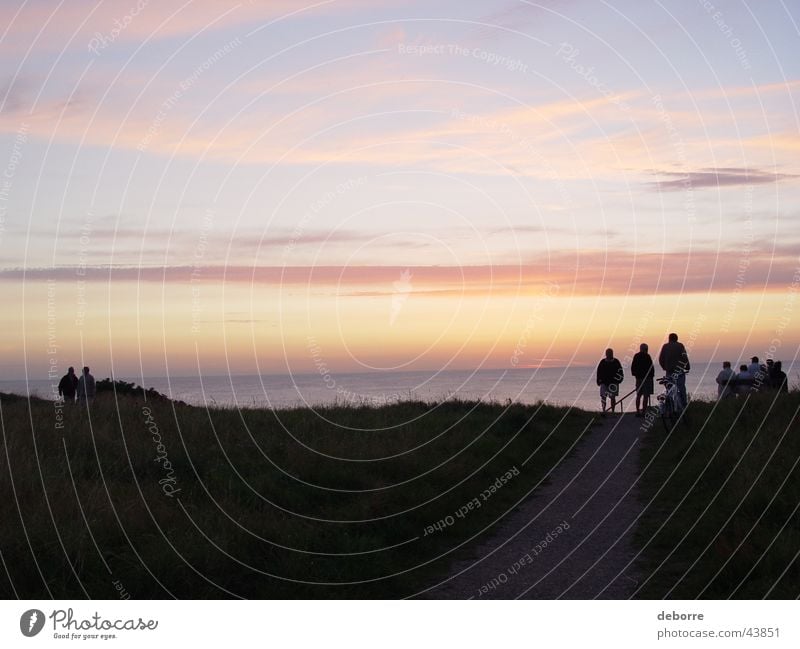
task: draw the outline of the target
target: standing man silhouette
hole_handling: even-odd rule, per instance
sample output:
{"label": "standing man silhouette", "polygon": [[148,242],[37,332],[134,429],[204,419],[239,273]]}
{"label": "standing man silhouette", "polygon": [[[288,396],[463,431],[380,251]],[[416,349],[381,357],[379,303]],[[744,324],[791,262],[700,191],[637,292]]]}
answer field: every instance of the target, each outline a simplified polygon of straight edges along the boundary
{"label": "standing man silhouette", "polygon": [[619,360],[614,358],[613,349],[608,348],[605,353],[605,357],[600,361],[597,367],[597,384],[600,388],[600,394],[602,410],[602,416],[605,417],[606,405],[607,397],[610,397],[611,407],[612,412],[615,410],[616,398],[619,392],[619,384],[624,380],[624,374],[622,366]]}
{"label": "standing man silhouette", "polygon": [[690,365],[687,353],[684,345],[678,341],[678,335],[675,333],[670,333],[668,337],[668,342],[663,345],[659,357],[659,363],[661,367],[675,384],[681,400],[681,408],[685,408],[688,404],[685,380],[685,376],[690,370]]}
{"label": "standing man silhouette", "polygon": [[634,355],[631,365],[631,374],[636,378],[636,417],[643,417],[650,404],[650,398],[654,391],[654,367],[652,359],[649,353],[649,346],[645,343],[640,344],[640,351]]}
{"label": "standing man silhouette", "polygon": [[78,382],[77,391],[78,401],[82,404],[90,405],[95,398],[96,390],[95,379],[90,373],[90,368],[86,365],[83,369],[83,373]]}
{"label": "standing man silhouette", "polygon": [[63,397],[65,403],[74,403],[79,380],[75,374],[74,367],[68,367],[68,373],[61,378],[58,387],[59,396]]}

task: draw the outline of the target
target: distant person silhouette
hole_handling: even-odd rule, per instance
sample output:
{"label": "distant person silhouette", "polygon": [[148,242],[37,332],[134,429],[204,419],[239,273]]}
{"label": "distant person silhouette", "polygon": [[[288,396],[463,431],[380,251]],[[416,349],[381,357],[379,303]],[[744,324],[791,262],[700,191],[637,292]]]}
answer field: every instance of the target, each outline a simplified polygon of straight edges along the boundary
{"label": "distant person silhouette", "polygon": [[600,394],[602,410],[602,416],[605,416],[607,398],[610,398],[612,412],[615,410],[616,398],[619,392],[619,385],[624,379],[624,374],[622,366],[619,360],[613,357],[613,349],[610,348],[605,351],[605,356],[599,363],[597,367],[597,384],[600,388]]}
{"label": "distant person silhouette", "polygon": [[725,361],[723,364],[723,368],[718,374],[716,378],[716,382],[718,385],[718,399],[735,396],[735,384],[737,377],[736,373],[733,370],[729,361]]}
{"label": "distant person silhouette", "polygon": [[58,388],[59,396],[63,397],[65,403],[74,403],[79,380],[75,374],[74,367],[69,367],[67,374],[62,377],[59,383]]}
{"label": "distant person silhouette", "polygon": [[745,395],[752,391],[754,378],[747,365],[742,364],[735,383],[737,395]]}
{"label": "distant person silhouette", "polygon": [[772,386],[774,382],[775,370],[774,363],[774,359],[766,359],[766,380],[769,385]]}
{"label": "distant person silhouette", "polygon": [[753,378],[752,390],[757,391],[762,387],[767,388],[767,369],[766,365],[760,363],[758,356],[753,356],[747,369]]}
{"label": "distant person silhouette", "polygon": [[649,346],[643,342],[640,346],[640,351],[634,355],[631,365],[631,374],[636,378],[636,399],[635,404],[637,417],[643,417],[645,412],[650,405],[650,398],[654,391],[654,366],[652,358],[649,354]]}
{"label": "distant person silhouette", "polygon": [[688,403],[686,389],[685,376],[690,370],[690,365],[687,353],[684,345],[678,341],[678,335],[675,333],[670,333],[668,337],[668,342],[663,345],[659,355],[659,362],[660,366],[667,374],[675,384],[682,403],[682,407],[686,407]]}
{"label": "distant person silhouette", "polygon": [[77,391],[78,401],[81,403],[91,404],[95,397],[96,391],[95,378],[91,375],[89,366],[84,366],[82,375],[78,381]]}
{"label": "distant person silhouette", "polygon": [[782,362],[779,361],[774,362],[773,371],[772,387],[780,393],[788,393],[788,378],[785,372],[782,371]]}

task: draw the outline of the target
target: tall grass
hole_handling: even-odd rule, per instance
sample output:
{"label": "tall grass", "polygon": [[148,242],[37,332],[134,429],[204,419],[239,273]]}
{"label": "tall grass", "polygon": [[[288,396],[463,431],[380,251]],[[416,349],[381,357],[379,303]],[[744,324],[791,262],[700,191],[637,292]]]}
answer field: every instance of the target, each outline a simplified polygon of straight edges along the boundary
{"label": "tall grass", "polygon": [[786,395],[765,394],[743,399],[727,399],[717,403],[696,402],[691,405],[691,428],[677,427],[667,437],[660,426],[654,426],[646,437],[642,453],[641,499],[646,508],[635,537],[643,555],[642,570],[647,576],[637,595],[650,598],[796,598],[800,593],[800,514],[800,428],[799,424],[800,392]]}
{"label": "tall grass", "polygon": [[[0,398],[3,444],[0,474],[0,595],[4,597],[116,598],[120,587],[133,598],[184,598],[233,597],[266,598],[396,597],[409,596],[447,574],[449,563],[544,479],[583,434],[592,419],[589,413],[546,406],[505,405],[452,401],[436,404],[407,402],[375,408],[338,406],[314,411],[308,409],[266,410],[205,409],[158,400],[103,394],[88,412],[78,407],[65,408],[61,421],[53,402]],[[433,533],[424,532],[479,495],[514,466],[521,471],[480,506]]]}

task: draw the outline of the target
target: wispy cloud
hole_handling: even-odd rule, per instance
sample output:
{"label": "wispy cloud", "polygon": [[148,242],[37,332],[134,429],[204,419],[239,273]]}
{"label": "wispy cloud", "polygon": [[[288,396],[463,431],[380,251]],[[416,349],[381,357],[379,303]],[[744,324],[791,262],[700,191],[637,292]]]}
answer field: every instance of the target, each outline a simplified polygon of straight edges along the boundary
{"label": "wispy cloud", "polygon": [[86,50],[88,41],[97,35],[109,38],[113,36],[114,42],[139,42],[149,38],[155,40],[244,25],[254,28],[276,19],[367,8],[372,6],[397,4],[398,0],[319,0],[299,3],[295,0],[246,1],[233,4],[222,3],[217,0],[191,0],[183,2],[173,2],[132,0],[119,2],[109,1],[98,3],[64,2],[56,4],[45,0],[34,0],[26,4],[9,27],[9,34],[0,44],[0,50],[19,51],[23,44],[27,47],[37,38],[36,46],[41,50],[61,50],[71,38],[73,49]]}
{"label": "wispy cloud", "polygon": [[254,230],[232,231],[210,231],[201,238],[196,230],[134,227],[100,227],[93,229],[88,237],[79,229],[62,228],[56,242],[53,232],[45,228],[10,227],[5,236],[20,237],[34,236],[40,241],[52,241],[56,249],[56,261],[66,261],[90,253],[93,264],[144,266],[159,265],[172,262],[179,265],[195,260],[198,246],[202,245],[204,263],[222,263],[234,258],[239,263],[248,263],[259,258],[280,259],[294,259],[296,254],[304,250],[314,254],[323,250],[327,253],[350,249],[348,245],[371,241],[370,249],[386,252],[399,248],[406,250],[428,244],[415,239],[414,234],[395,231],[340,229],[311,229],[300,232],[287,228],[274,228],[261,232]]}
{"label": "wispy cloud", "polygon": [[132,282],[187,283],[191,282],[244,283],[276,288],[285,287],[302,287],[311,292],[320,291],[344,297],[384,297],[393,295],[393,284],[405,271],[414,276],[414,296],[526,296],[539,287],[557,284],[562,296],[652,295],[682,293],[715,293],[733,290],[756,291],[785,289],[796,270],[796,246],[788,245],[750,251],[746,272],[742,274],[739,257],[724,251],[707,250],[636,254],[625,250],[565,250],[552,253],[543,258],[517,265],[430,266],[361,265],[355,266],[168,266],[108,266],[83,268],[80,276],[76,267],[0,269],[0,280],[74,280],[78,278],[94,282]]}
{"label": "wispy cloud", "polygon": [[657,191],[678,191],[687,189],[718,188],[731,186],[744,185],[766,184],[800,177],[796,174],[788,174],[749,168],[724,167],[726,168],[705,168],[694,171],[680,172],[654,171],[653,174],[670,178],[666,180],[649,183],[650,188]]}
{"label": "wispy cloud", "polygon": [[[212,118],[197,121],[190,102],[177,104],[151,138],[148,134],[164,97],[169,96],[177,82],[170,80],[136,101],[136,108],[123,121],[121,107],[142,84],[140,79],[118,86],[115,95],[95,111],[90,90],[79,90],[67,105],[63,98],[43,96],[31,113],[22,109],[19,98],[0,114],[0,131],[15,133],[23,112],[31,138],[63,140],[118,149],[138,150],[146,137],[148,154],[246,164],[412,166],[444,172],[493,176],[514,174],[527,177],[566,180],[627,178],[631,174],[662,178],[644,185],[644,190],[677,191],[689,184],[696,188],[768,183],[793,178],[800,139],[789,130],[774,132],[748,120],[753,131],[734,141],[729,133],[740,126],[724,112],[671,109],[668,114],[685,150],[685,172],[670,168],[677,151],[657,109],[639,90],[619,94],[631,107],[626,119],[635,118],[635,127],[620,122],[620,110],[613,99],[591,95],[583,99],[538,100],[522,107],[483,102],[474,86],[438,80],[402,78],[406,72],[397,57],[378,54],[365,58],[354,72],[351,65],[327,66],[284,82],[280,78],[244,80],[226,96],[235,105],[254,102],[258,107],[223,125]],[[323,88],[332,94],[323,102],[305,103]],[[782,172],[766,171],[773,164],[781,165]],[[277,92],[289,105],[274,101]],[[591,124],[605,125],[600,134]],[[722,159],[728,166],[711,166]],[[748,166],[732,166],[745,159]],[[360,107],[354,120],[353,105]],[[291,108],[300,101],[303,109]]]}
{"label": "wispy cloud", "polygon": [[30,105],[30,101],[32,96],[32,85],[27,77],[19,76],[13,79],[8,79],[0,83],[0,112],[11,113],[22,111],[26,106]]}

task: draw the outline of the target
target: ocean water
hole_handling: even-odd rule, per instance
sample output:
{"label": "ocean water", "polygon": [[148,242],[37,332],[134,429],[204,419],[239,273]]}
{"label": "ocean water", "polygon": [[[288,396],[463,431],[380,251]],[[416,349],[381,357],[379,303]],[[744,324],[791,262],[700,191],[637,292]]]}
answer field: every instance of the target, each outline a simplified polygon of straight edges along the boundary
{"label": "ocean water", "polygon": [[[196,405],[221,405],[239,407],[270,407],[275,408],[338,404],[357,404],[380,405],[406,399],[439,400],[456,397],[464,399],[503,402],[507,400],[529,404],[540,401],[592,410],[600,410],[599,390],[595,383],[595,367],[570,367],[564,368],[522,369],[507,370],[384,372],[330,374],[261,375],[146,377],[142,383],[141,377],[121,376],[117,378],[151,387],[172,398]],[[716,395],[715,377],[721,367],[721,363],[693,365],[692,371],[687,377],[687,388],[694,397],[711,397]],[[51,398],[52,386],[49,380],[0,382],[0,391]],[[621,395],[634,389],[634,379],[628,375],[621,386]],[[796,373],[785,367],[791,386],[796,382]],[[633,409],[633,396],[624,401],[625,411]]]}

